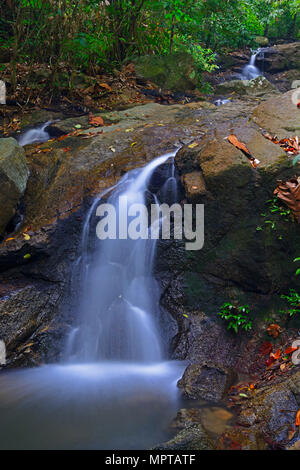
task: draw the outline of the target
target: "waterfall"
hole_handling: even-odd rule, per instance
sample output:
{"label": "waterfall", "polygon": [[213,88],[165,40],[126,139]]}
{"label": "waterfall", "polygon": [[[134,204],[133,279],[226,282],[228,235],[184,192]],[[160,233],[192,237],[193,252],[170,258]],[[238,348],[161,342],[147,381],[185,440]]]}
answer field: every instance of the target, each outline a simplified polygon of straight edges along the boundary
{"label": "waterfall", "polygon": [[31,129],[25,132],[18,138],[18,142],[20,146],[23,146],[28,145],[34,143],[40,143],[48,141],[50,139],[50,135],[46,130],[46,128],[52,123],[49,121],[38,127],[33,129]]}
{"label": "waterfall", "polygon": [[[132,240],[128,239],[104,240],[97,243],[94,253],[90,256],[87,238],[91,231],[91,216],[97,205],[101,203],[101,198],[95,202],[84,226],[81,248],[82,257],[79,277],[82,281],[82,297],[79,309],[79,323],[76,327],[76,333],[71,333],[72,340],[68,341],[67,353],[68,359],[73,362],[91,362],[103,360],[126,360],[140,362],[156,362],[162,360],[162,350],[158,330],[159,300],[159,290],[152,273],[155,251],[157,240],[147,239]],[[126,197],[129,203],[146,204],[146,193],[148,189],[148,184],[155,170],[169,159],[174,154],[168,154],[156,159],[142,169],[132,171],[122,179],[105,202],[115,207],[118,221],[119,217],[119,209],[118,204],[120,197]],[[172,164],[172,172],[162,189],[162,194],[175,196],[177,184]]]}
{"label": "waterfall", "polygon": [[[186,367],[186,363],[164,360],[164,346],[159,324],[159,307],[160,291],[152,272],[156,251],[157,240],[146,239],[98,240],[96,236],[95,211],[100,203],[110,203],[118,210],[118,198],[127,196],[129,203],[164,202],[164,197],[175,202],[177,195],[177,184],[173,165],[167,164],[173,153],[155,159],[143,168],[134,170],[125,175],[114,187],[107,190],[96,199],[89,210],[83,229],[80,254],[74,266],[73,281],[79,281],[77,287],[79,294],[78,307],[74,314],[75,325],[69,336],[63,363],[0,374],[0,449],[147,449],[160,442],[167,440],[170,436],[166,430],[179,408],[179,394],[177,383]],[[155,172],[163,163],[167,166],[163,179]],[[155,185],[156,178],[161,184]]]}
{"label": "waterfall", "polygon": [[250,80],[262,75],[262,73],[256,65],[256,59],[262,52],[261,48],[257,50],[252,52],[252,54],[249,63],[244,68],[242,72],[242,79],[245,80]]}

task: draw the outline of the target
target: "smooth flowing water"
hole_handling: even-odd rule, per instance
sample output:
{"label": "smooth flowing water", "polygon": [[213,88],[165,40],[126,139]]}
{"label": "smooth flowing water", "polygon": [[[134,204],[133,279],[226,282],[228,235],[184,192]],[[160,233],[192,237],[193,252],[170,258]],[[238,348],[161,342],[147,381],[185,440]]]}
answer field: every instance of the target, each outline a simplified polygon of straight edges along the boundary
{"label": "smooth flowing water", "polygon": [[20,135],[19,139],[18,137],[18,142],[20,146],[23,146],[35,143],[40,143],[48,141],[50,138],[50,136],[46,129],[50,124],[52,122],[47,122],[42,125],[36,128],[32,129],[29,130]]}
{"label": "smooth flowing water", "polygon": [[259,50],[253,52],[251,56],[249,64],[247,64],[244,68],[242,72],[242,79],[245,80],[251,80],[261,75],[263,75],[263,72],[254,64],[256,64],[256,60],[258,56],[262,52],[261,49],[257,49]]}
{"label": "smooth flowing water", "polygon": [[[157,241],[140,239],[96,240],[94,211],[103,198],[107,197],[108,191],[94,202],[88,214],[83,231],[81,253],[74,267],[74,279],[79,279],[81,292],[75,325],[68,338],[64,364],[0,374],[0,449],[146,449],[170,437],[168,427],[179,406],[177,382],[186,367],[182,362],[167,362],[164,352],[165,348],[160,329],[159,287],[152,274]],[[120,196],[126,196],[129,203],[159,202],[164,198],[176,199],[177,186],[173,165],[162,182],[160,190],[153,194],[149,190],[151,179],[159,166],[167,162],[172,155],[168,154],[156,159],[141,169],[135,170],[125,175],[115,187],[105,202],[114,205],[117,215]]]}

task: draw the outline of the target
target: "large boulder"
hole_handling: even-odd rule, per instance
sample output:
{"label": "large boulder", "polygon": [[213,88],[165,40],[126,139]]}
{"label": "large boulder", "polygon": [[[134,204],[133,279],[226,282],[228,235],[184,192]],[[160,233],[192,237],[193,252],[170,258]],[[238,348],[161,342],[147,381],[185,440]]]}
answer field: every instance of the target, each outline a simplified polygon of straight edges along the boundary
{"label": "large boulder", "polygon": [[258,106],[253,113],[252,120],[260,127],[275,135],[280,139],[288,137],[295,137],[295,135],[299,135],[300,125],[300,112],[295,101],[294,96],[299,96],[300,94],[298,90],[292,90],[279,97],[274,97],[263,103]]}
{"label": "large boulder", "polygon": [[188,90],[194,90],[197,86],[198,81],[196,65],[193,58],[189,53],[179,52],[166,56],[159,56],[151,55],[139,57],[134,60],[137,78],[142,81],[150,81],[162,88],[162,89],[180,92],[184,92]]}
{"label": "large boulder", "polygon": [[14,215],[21,197],[24,193],[26,188],[29,172],[25,155],[23,148],[19,146],[15,139],[11,138],[6,139],[0,139],[0,205],[1,209],[0,218],[0,236],[3,232],[7,225]]}
{"label": "large boulder", "polygon": [[264,49],[264,57],[258,57],[256,62],[260,63],[262,60],[264,63],[264,70],[268,72],[273,73],[284,71],[292,69],[298,69],[300,72],[300,42],[291,43],[278,45],[273,47],[269,49]]}
{"label": "large boulder", "polygon": [[250,80],[232,80],[224,82],[220,84],[216,87],[216,93],[220,95],[227,94],[235,93],[239,95],[246,95],[258,97],[261,97],[265,95],[278,94],[280,93],[279,90],[264,77],[260,76],[254,79]]}
{"label": "large boulder", "polygon": [[204,363],[200,364],[191,364],[186,370],[183,377],[179,382],[178,385],[182,390],[184,398],[195,400],[202,400],[218,402],[223,399],[227,390],[233,383],[234,377],[230,372],[230,370],[225,370],[212,364],[207,364]]}

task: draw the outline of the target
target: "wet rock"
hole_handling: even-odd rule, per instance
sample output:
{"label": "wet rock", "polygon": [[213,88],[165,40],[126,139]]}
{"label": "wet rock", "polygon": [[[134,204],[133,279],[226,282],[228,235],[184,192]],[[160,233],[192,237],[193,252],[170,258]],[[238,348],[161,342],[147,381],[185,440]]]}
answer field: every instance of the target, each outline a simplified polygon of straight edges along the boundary
{"label": "wet rock", "polygon": [[234,376],[228,371],[212,365],[203,363],[199,364],[192,363],[186,370],[182,378],[178,383],[178,387],[182,389],[184,398],[195,400],[203,399],[203,400],[216,402],[221,401],[229,387],[233,384]]}
{"label": "wet rock", "polygon": [[238,424],[251,427],[251,429],[262,434],[268,438],[269,444],[276,446],[287,446],[289,441],[289,433],[295,422],[296,413],[300,406],[300,373],[298,372],[281,383],[258,390],[256,394],[252,399],[248,400],[242,404],[238,418]]}
{"label": "wet rock", "polygon": [[144,82],[149,80],[165,90],[184,92],[188,90],[194,90],[197,85],[197,70],[193,58],[190,54],[182,52],[178,52],[167,56],[161,56],[151,55],[139,57],[133,61],[135,65],[137,79]]}
{"label": "wet rock", "polygon": [[186,196],[189,202],[196,202],[200,200],[201,196],[205,195],[207,192],[204,179],[201,173],[199,172],[191,172],[193,173],[188,173],[184,175],[183,180]]}
{"label": "wet rock", "polygon": [[182,450],[186,451],[199,450],[215,450],[215,445],[213,441],[207,434],[201,425],[192,425],[185,428],[176,435],[173,439],[166,443],[160,444],[151,450]]}
{"label": "wet rock", "polygon": [[272,73],[282,71],[286,71],[292,69],[296,69],[300,70],[300,42],[295,42],[293,43],[283,44],[275,46],[269,49],[264,51],[265,56],[264,59],[264,67],[267,72]]}
{"label": "wet rock", "polygon": [[253,122],[273,135],[277,135],[280,140],[289,136],[294,137],[299,134],[300,127],[299,112],[294,96],[298,97],[297,90],[292,90],[278,97],[270,98],[267,102],[259,104],[253,113],[252,118]]}
{"label": "wet rock", "polygon": [[236,428],[225,432],[220,438],[218,442],[218,450],[267,450],[268,446],[262,433],[254,429],[248,429]]}
{"label": "wet rock", "polygon": [[[101,128],[104,133],[116,131],[118,128],[123,130],[141,127],[154,120],[158,123],[160,122],[172,120],[172,114],[184,109],[183,105],[162,106],[156,103],[150,103],[146,105],[139,106],[123,111],[115,111],[104,113],[95,113],[95,116],[100,116],[108,127]],[[51,124],[48,129],[52,132],[56,129],[65,134],[75,130],[78,125],[83,129],[87,129],[90,128],[89,119],[88,115],[78,117],[65,119]],[[99,128],[94,128],[94,132],[99,132]]]}
{"label": "wet rock", "polygon": [[251,96],[262,97],[266,95],[280,94],[279,90],[263,76],[259,76],[251,80],[233,80],[221,83],[216,88],[216,93],[221,95],[235,93],[239,95],[247,95]]}
{"label": "wet rock", "polygon": [[9,222],[15,214],[18,204],[25,191],[29,174],[29,172],[24,151],[12,137],[7,139],[0,139],[0,205],[1,209],[0,220],[0,236]]}

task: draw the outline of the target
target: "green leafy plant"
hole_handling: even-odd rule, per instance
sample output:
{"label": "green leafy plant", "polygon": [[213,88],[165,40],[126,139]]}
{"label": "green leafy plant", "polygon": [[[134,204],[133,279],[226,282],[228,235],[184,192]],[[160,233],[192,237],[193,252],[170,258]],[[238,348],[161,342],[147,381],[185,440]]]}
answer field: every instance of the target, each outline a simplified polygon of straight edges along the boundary
{"label": "green leafy plant", "polygon": [[235,306],[229,302],[225,302],[222,306],[218,315],[224,320],[228,322],[228,330],[233,329],[237,334],[240,328],[246,331],[250,330],[252,327],[252,321],[249,317],[249,306],[247,305]]}
{"label": "green leafy plant", "polygon": [[281,298],[285,300],[289,303],[290,307],[287,312],[285,309],[280,312],[282,313],[289,313],[290,316],[293,316],[295,314],[300,313],[300,294],[296,291],[294,289],[290,289],[290,291],[289,295],[281,295]]}
{"label": "green leafy plant", "polygon": [[[300,273],[300,268],[298,268],[295,274],[297,277]],[[294,262],[299,262],[300,261],[300,257],[298,257],[294,259]]]}
{"label": "green leafy plant", "polygon": [[[276,231],[277,229],[277,222],[281,219],[279,218],[284,218],[284,221],[287,222],[290,220],[291,210],[281,205],[280,206],[280,201],[278,197],[275,197],[267,201],[268,207],[266,213],[262,213],[261,215],[264,219],[264,226],[270,228],[271,230]],[[263,231],[264,227],[261,225],[256,227],[256,231]],[[278,239],[281,240],[283,239],[283,235],[279,235]]]}

